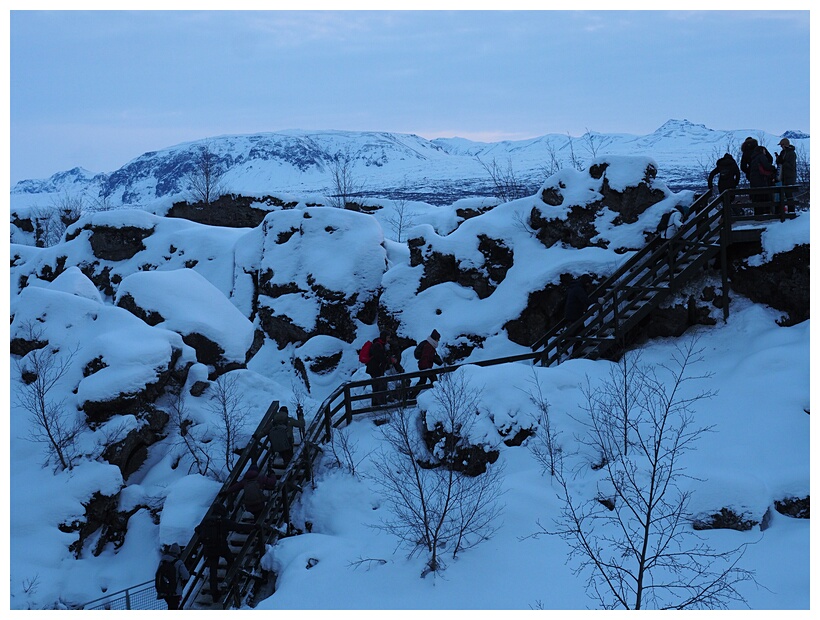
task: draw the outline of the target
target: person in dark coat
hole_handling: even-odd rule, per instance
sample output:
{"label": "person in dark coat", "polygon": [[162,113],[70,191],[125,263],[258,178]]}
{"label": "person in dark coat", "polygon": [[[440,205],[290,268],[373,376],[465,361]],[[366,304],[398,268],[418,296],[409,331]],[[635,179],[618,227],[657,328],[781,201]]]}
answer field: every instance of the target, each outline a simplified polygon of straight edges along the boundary
{"label": "person in dark coat", "polygon": [[243,490],[243,505],[246,510],[252,514],[256,521],[264,509],[266,504],[266,499],[261,489],[271,490],[275,488],[277,484],[277,478],[260,474],[258,465],[252,464],[241,479],[223,491],[219,493],[220,496],[231,495]]}
{"label": "person in dark coat", "polygon": [[[776,162],[780,172],[780,181],[783,186],[797,185],[797,160],[795,148],[786,137],[779,141],[782,150],[776,156]],[[794,213],[795,209],[795,205],[793,199],[793,191],[787,189],[785,196],[788,212]]]}
{"label": "person in dark coat", "polygon": [[750,182],[750,163],[755,149],[758,145],[758,141],[751,137],[747,137],[741,146],[741,159],[739,167],[749,182]]}
{"label": "person in dark coat", "polygon": [[[386,356],[387,354],[387,362],[384,376],[387,382],[387,389],[394,390],[406,389],[409,385],[409,380],[404,378],[401,382],[389,380],[394,375],[403,374],[405,371],[400,361],[401,353],[395,340],[389,339],[387,342]],[[397,401],[401,399],[401,394],[393,394],[388,396],[387,401],[392,402]]]}
{"label": "person in dark coat", "polygon": [[[434,329],[428,338],[417,345],[420,349],[420,354],[418,358],[418,370],[427,370],[432,368],[434,364],[442,365],[443,361],[437,351],[440,340],[440,335],[438,331]],[[436,375],[421,376],[414,387],[420,386],[429,382],[434,383],[436,379]]]}
{"label": "person in dark coat", "polygon": [[589,299],[586,287],[579,279],[572,284],[568,290],[565,303],[564,318],[568,325],[570,324],[581,318],[581,317],[587,309],[589,305]]}
{"label": "person in dark coat", "polygon": [[242,532],[250,532],[254,525],[249,524],[241,524],[228,518],[226,508],[221,504],[215,504],[211,512],[195,529],[203,545],[203,555],[205,559],[205,563],[209,571],[209,579],[210,591],[213,602],[217,602],[221,598],[218,571],[220,557],[226,559],[226,572],[232,567],[235,558],[228,544],[228,537],[231,531]]}
{"label": "person in dark coat", "polygon": [[[776,170],[773,164],[773,159],[771,155],[764,146],[760,145],[755,148],[749,164],[749,180],[751,188],[770,187],[774,182]],[[771,199],[770,195],[761,194],[751,196],[752,202],[769,202]],[[765,213],[766,209],[761,207],[755,207],[755,215]]]}
{"label": "person in dark coat", "polygon": [[187,581],[190,577],[190,573],[180,558],[181,552],[179,545],[174,543],[162,553],[160,563],[169,562],[173,564],[176,571],[176,578],[175,589],[173,594],[162,597],[165,601],[169,610],[174,609],[180,609],[180,604],[184,586]]}
{"label": "person in dark coat", "polygon": [[722,193],[727,190],[736,188],[740,180],[740,170],[737,163],[730,153],[726,152],[725,155],[718,159],[715,167],[710,173],[708,177],[708,188],[711,193],[714,177],[718,175],[718,193]]}
{"label": "person in dark coat", "polygon": [[287,407],[281,406],[274,415],[272,421],[272,425],[268,433],[270,443],[271,461],[275,458],[277,454],[281,456],[285,466],[288,465],[293,456],[295,442],[293,434],[293,428],[298,427],[304,429],[305,423],[303,417],[296,419],[289,417]]}
{"label": "person in dark coat", "polygon": [[[378,337],[371,342],[370,353],[371,357],[366,366],[366,371],[374,381],[373,386],[373,393],[386,390],[387,385],[387,381],[382,378],[387,368],[389,361],[387,350],[387,342],[389,338],[389,333],[383,330]],[[373,395],[371,402],[373,406],[385,404],[386,400],[386,394]]]}

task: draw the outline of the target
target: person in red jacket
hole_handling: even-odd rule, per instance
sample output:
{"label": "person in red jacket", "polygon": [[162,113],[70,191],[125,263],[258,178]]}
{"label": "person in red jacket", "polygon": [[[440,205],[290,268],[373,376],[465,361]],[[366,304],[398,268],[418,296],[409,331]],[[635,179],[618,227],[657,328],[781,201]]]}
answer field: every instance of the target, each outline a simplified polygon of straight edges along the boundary
{"label": "person in red jacket", "polygon": [[[443,362],[436,349],[440,341],[440,334],[434,329],[429,337],[425,340],[418,343],[414,352],[414,356],[418,361],[418,370],[427,370],[433,367],[433,364],[442,365]],[[432,384],[436,379],[435,374],[431,374],[420,377],[414,387],[418,388],[420,386],[427,383],[428,381]],[[416,390],[416,395],[421,391]]]}

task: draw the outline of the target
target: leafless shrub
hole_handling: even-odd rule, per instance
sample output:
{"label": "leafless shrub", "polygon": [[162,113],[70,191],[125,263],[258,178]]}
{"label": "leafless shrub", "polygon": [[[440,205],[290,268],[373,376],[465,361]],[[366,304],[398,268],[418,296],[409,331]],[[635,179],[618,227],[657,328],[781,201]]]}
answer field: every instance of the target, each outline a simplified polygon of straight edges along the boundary
{"label": "leafless shrub", "polygon": [[194,156],[191,169],[184,175],[183,179],[187,186],[193,202],[202,204],[204,207],[208,207],[223,194],[224,188],[222,183],[225,172],[217,156],[211,149],[210,143],[206,143],[200,146]]}
{"label": "leafless shrub", "polygon": [[395,240],[401,244],[405,232],[410,228],[414,226],[416,222],[416,213],[409,207],[407,199],[401,197],[393,201],[391,208],[391,212],[385,217],[385,221],[391,228],[395,236]]}
{"label": "leafless shrub", "polygon": [[223,374],[217,380],[212,382],[209,390],[211,397],[209,408],[215,415],[217,419],[217,425],[216,436],[220,443],[223,450],[225,471],[228,472],[233,469],[237,457],[235,453],[238,447],[237,440],[244,427],[249,414],[249,407],[244,403],[236,375]]}
{"label": "leafless shrub", "polygon": [[568,141],[567,147],[568,146],[570,154],[570,163],[571,167],[578,171],[583,171],[585,168],[583,161],[576,155],[574,145],[574,140],[568,131],[567,133]]}
{"label": "leafless shrub", "polygon": [[[710,374],[691,375],[691,367],[702,359],[694,339],[677,350],[670,364],[630,371],[629,363],[613,373],[600,392],[588,391],[585,409],[588,433],[587,444],[607,456],[602,466],[604,481],[596,497],[578,498],[561,468],[557,473],[562,504],[560,516],[554,520],[557,530],[550,530],[539,523],[540,534],[558,535],[570,545],[570,561],[576,561],[575,574],[586,574],[588,592],[605,609],[725,609],[730,602],[745,602],[736,585],[755,578],[753,572],[738,567],[746,545],[725,553],[712,550],[692,528],[687,508],[690,493],[681,489],[680,482],[687,477],[681,461],[684,454],[694,450],[696,441],[710,428],[695,427],[693,411],[698,402],[714,395],[711,391],[691,392],[687,385],[693,381],[709,379]],[[620,402],[633,401],[625,417]],[[628,438],[623,437],[622,424],[626,422]],[[626,388],[624,381],[637,384]]]}
{"label": "leafless shrub", "polygon": [[334,460],[332,465],[345,471],[354,477],[358,477],[357,469],[363,460],[363,457],[359,458],[357,454],[357,446],[359,445],[350,438],[350,428],[341,428],[333,432],[330,443],[330,453]]}
{"label": "leafless shrub", "polygon": [[[46,448],[49,463],[54,458],[61,470],[71,470],[79,457],[77,446],[77,437],[86,428],[76,411],[70,411],[65,405],[65,398],[55,399],[54,394],[58,385],[71,368],[77,352],[76,348],[63,353],[56,347],[48,344],[44,347],[33,350],[15,362],[20,385],[14,394],[16,404],[28,413],[31,424],[28,439],[33,442],[43,444]],[[33,340],[40,339],[35,332]]]}
{"label": "leafless shrub", "polygon": [[586,130],[582,137],[582,143],[590,159],[593,159],[597,158],[600,148],[603,142],[603,137],[599,134],[593,134],[587,127]]}
{"label": "leafless shrub", "polygon": [[534,436],[527,444],[530,451],[541,466],[544,473],[548,472],[550,476],[555,476],[561,465],[563,454],[563,449],[559,441],[560,433],[553,425],[550,416],[548,401],[544,393],[540,379],[534,368],[529,382],[531,386],[527,393],[528,397],[536,412],[537,429]]}
{"label": "leafless shrub", "polygon": [[353,202],[353,198],[361,193],[364,189],[365,182],[355,173],[355,163],[356,157],[349,148],[336,154],[329,165],[330,177],[330,205],[335,208],[345,209]]}
{"label": "leafless shrub", "polygon": [[[485,473],[472,477],[456,472],[452,466],[459,447],[455,441],[442,442],[431,455],[422,440],[418,416],[403,408],[392,411],[388,422],[380,427],[386,445],[373,460],[378,475],[372,478],[380,489],[392,516],[377,527],[395,536],[414,553],[423,552],[427,554],[426,567],[421,576],[445,569],[440,554],[446,550],[453,556],[490,538],[497,531],[496,523],[503,508],[500,504],[502,467],[498,464],[490,465]],[[461,378],[444,375],[434,389],[439,394],[436,398],[444,410],[442,418],[465,436],[476,416],[476,392]]]}
{"label": "leafless shrub", "polygon": [[192,461],[189,467],[189,473],[194,471],[203,476],[216,475],[212,468],[212,445],[206,428],[203,434],[203,425],[198,425],[190,418],[184,390],[180,389],[176,392],[170,394],[169,411],[170,422],[176,431],[176,445],[181,449],[180,459],[184,455]]}
{"label": "leafless shrub", "polygon": [[493,195],[503,203],[518,199],[527,195],[526,189],[513,168],[512,159],[508,158],[506,166],[502,167],[494,157],[490,162],[483,161],[477,157],[477,161],[481,164],[489,176],[493,187]]}

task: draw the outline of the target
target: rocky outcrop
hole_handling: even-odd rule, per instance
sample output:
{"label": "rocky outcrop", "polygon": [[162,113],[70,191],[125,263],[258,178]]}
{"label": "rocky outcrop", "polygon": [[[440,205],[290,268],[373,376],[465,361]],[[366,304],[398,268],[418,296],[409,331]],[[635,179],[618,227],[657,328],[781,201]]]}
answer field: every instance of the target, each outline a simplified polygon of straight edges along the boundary
{"label": "rocky outcrop", "polygon": [[484,299],[491,295],[506,276],[507,272],[513,265],[513,251],[502,241],[479,233],[478,238],[478,249],[484,259],[482,266],[463,268],[455,255],[437,252],[424,237],[418,237],[408,240],[411,266],[423,265],[424,271],[420,281],[418,292],[445,282],[453,282],[475,291],[479,299]]}
{"label": "rocky outcrop", "polygon": [[252,324],[212,283],[191,268],[171,271],[148,271],[131,274],[122,280],[115,301],[117,306],[127,310],[151,326],[160,326],[177,333],[182,337],[183,342],[195,350],[197,361],[211,368],[211,379],[231,370],[245,367],[252,348],[262,346]]}
{"label": "rocky outcrop", "polygon": [[143,423],[139,428],[129,431],[123,439],[107,446],[102,455],[103,459],[119,468],[124,480],[140,468],[147,458],[149,447],[165,436],[164,429],[169,419],[168,414],[154,407],[149,407],[146,411],[142,412],[138,417]]}
{"label": "rocky outcrop", "polygon": [[780,324],[784,326],[794,325],[809,319],[810,297],[809,245],[799,245],[789,251],[776,254],[769,261],[757,266],[750,266],[747,261],[738,260],[733,265],[734,269],[731,278],[732,290],[747,297],[756,303],[762,303],[786,313]]}
{"label": "rocky outcrop", "polygon": [[167,213],[168,217],[182,218],[204,224],[219,226],[243,228],[253,228],[261,224],[267,214],[275,208],[280,209],[292,209],[299,203],[291,201],[287,202],[274,196],[254,197],[232,194],[227,194],[208,204],[197,202],[191,203],[184,201],[174,203]]}
{"label": "rocky outcrop", "polygon": [[327,208],[310,208],[305,210],[276,211],[268,214],[260,230],[259,247],[255,246],[253,252],[238,251],[236,271],[245,274],[256,272],[254,295],[243,304],[255,310],[259,326],[280,348],[292,343],[303,343],[316,336],[331,336],[351,344],[357,337],[358,323],[373,324],[377,318],[382,275],[387,267],[382,230],[371,216],[347,210]]}
{"label": "rocky outcrop", "polygon": [[495,463],[500,455],[499,450],[489,448],[485,446],[471,444],[459,435],[446,431],[441,422],[436,422],[430,430],[426,421],[426,412],[422,411],[422,435],[426,446],[431,453],[438,451],[449,456],[437,462],[429,462],[424,465],[430,467],[442,466],[469,476],[475,476],[483,474],[486,470],[488,464]]}
{"label": "rocky outcrop", "polygon": [[[181,368],[176,368],[177,363],[181,356],[181,350],[174,349],[170,360],[167,366],[154,369],[156,380],[147,383],[140,389],[124,392],[117,395],[103,400],[87,399],[82,403],[81,408],[86,414],[89,426],[93,427],[108,420],[115,415],[128,414],[139,414],[150,407],[164,392],[165,388],[171,380],[179,381],[183,380],[189,366]],[[103,369],[98,367],[97,372]]]}
{"label": "rocky outcrop", "polygon": [[146,249],[142,241],[152,234],[153,228],[144,228],[133,226],[114,227],[110,226],[94,226],[89,240],[94,256],[102,260],[117,261],[127,260],[133,257],[139,252]]}
{"label": "rocky outcrop", "polygon": [[594,224],[595,219],[604,207],[618,214],[613,222],[614,225],[630,224],[638,221],[639,216],[649,208],[665,199],[667,194],[662,190],[651,185],[658,171],[653,164],[647,163],[641,180],[635,185],[617,189],[613,188],[606,174],[609,163],[604,162],[592,165],[587,172],[590,178],[601,182],[594,188],[599,197],[583,205],[566,205],[563,191],[566,187],[561,180],[552,185],[542,188],[540,195],[542,202],[549,207],[565,206],[567,212],[558,216],[552,216],[549,209],[543,209],[537,206],[532,209],[528,224],[536,233],[537,238],[548,248],[558,243],[574,248],[595,247],[608,247],[608,242],[602,239],[592,241],[599,233]]}
{"label": "rocky outcrop", "polygon": [[530,294],[526,307],[518,318],[506,323],[504,327],[510,340],[524,346],[529,346],[546,333],[554,324],[563,319],[566,300],[566,292],[576,280],[586,285],[588,291],[592,291],[599,282],[599,277],[593,274],[587,274],[576,279],[567,274],[562,274],[559,283],[550,283],[540,290]]}
{"label": "rocky outcrop", "polygon": [[99,556],[110,543],[116,551],[124,544],[127,531],[128,520],[135,512],[148,508],[144,506],[137,506],[128,511],[119,511],[119,494],[107,496],[97,492],[89,500],[83,504],[85,508],[85,519],[59,525],[60,531],[67,533],[78,533],[78,539],[69,545],[69,549],[77,559],[81,558],[85,544],[93,537],[97,538],[91,550],[93,556]]}
{"label": "rocky outcrop", "polygon": [[598,208],[574,206],[569,209],[566,219],[544,217],[540,209],[533,207],[530,215],[529,224],[536,232],[537,238],[548,248],[558,243],[577,249],[590,246],[607,247],[607,242],[603,240],[594,243],[590,240],[599,234],[594,225],[594,221],[598,213]]}
{"label": "rocky outcrop", "polygon": [[789,497],[774,501],[774,506],[778,513],[795,518],[810,519],[810,495],[803,498],[797,497]]}
{"label": "rocky outcrop", "polygon": [[141,308],[130,294],[125,294],[120,296],[117,302],[118,306],[130,312],[142,320],[149,325],[155,326],[165,321],[165,318],[158,312]]}
{"label": "rocky outcrop", "polygon": [[730,508],[723,507],[717,512],[707,516],[694,520],[692,524],[692,528],[699,531],[713,529],[730,529],[740,531],[748,531],[760,524],[760,521],[756,520],[748,515],[739,514]]}

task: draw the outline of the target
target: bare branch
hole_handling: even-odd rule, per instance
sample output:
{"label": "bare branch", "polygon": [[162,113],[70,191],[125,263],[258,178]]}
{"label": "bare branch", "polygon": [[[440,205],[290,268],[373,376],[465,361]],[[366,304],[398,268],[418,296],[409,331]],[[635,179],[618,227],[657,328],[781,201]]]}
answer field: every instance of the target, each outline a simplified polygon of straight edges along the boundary
{"label": "bare branch", "polygon": [[695,449],[698,438],[711,429],[694,426],[694,406],[715,394],[709,390],[694,392],[686,386],[690,381],[710,379],[710,373],[694,374],[691,367],[702,359],[695,339],[677,349],[669,364],[649,368],[638,363],[639,355],[632,355],[613,367],[608,378],[600,388],[589,385],[585,388],[586,444],[603,456],[601,466],[605,481],[595,497],[579,498],[561,467],[556,472],[562,506],[554,531],[540,525],[539,534],[558,535],[568,543],[576,574],[587,574],[587,591],[605,609],[707,609],[726,608],[728,601],[744,601],[736,587],[741,581],[754,580],[754,574],[738,566],[743,547],[722,554],[705,545],[693,530],[687,508],[690,493],[680,489],[679,481],[688,477],[682,463],[682,455]]}

